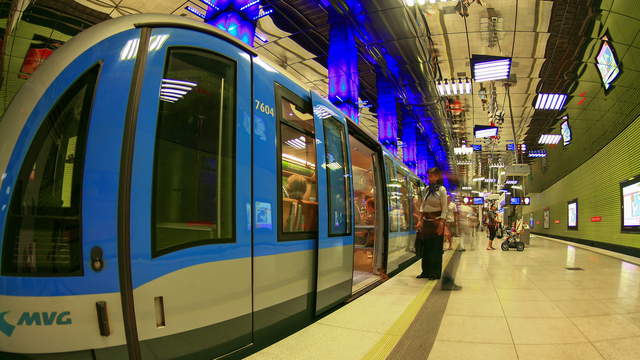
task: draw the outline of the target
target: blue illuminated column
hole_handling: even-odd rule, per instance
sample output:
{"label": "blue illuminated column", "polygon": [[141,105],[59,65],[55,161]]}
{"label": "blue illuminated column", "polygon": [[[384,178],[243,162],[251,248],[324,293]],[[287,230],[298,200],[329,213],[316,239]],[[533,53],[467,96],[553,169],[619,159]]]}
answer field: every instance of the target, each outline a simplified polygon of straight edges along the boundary
{"label": "blue illuminated column", "polygon": [[391,82],[379,71],[376,73],[376,83],[378,99],[378,106],[377,110],[378,120],[378,137],[380,142],[388,150],[397,156],[398,136],[397,109],[396,96],[395,90]]}
{"label": "blue illuminated column", "polygon": [[416,156],[417,162],[416,173],[420,179],[427,183],[427,172],[429,167],[428,154],[429,150],[428,143],[428,138],[425,130],[423,133],[418,131],[417,136],[417,145]]}
{"label": "blue illuminated column", "polygon": [[358,96],[359,90],[358,55],[354,29],[348,24],[346,19],[332,10],[329,15],[330,23],[328,68],[329,92],[329,100],[357,123],[359,120]]}
{"label": "blue illuminated column", "polygon": [[414,172],[416,172],[417,164],[416,149],[417,151],[417,123],[415,119],[411,115],[406,112],[403,112],[402,123],[402,131],[403,153],[403,161],[406,166]]}
{"label": "blue illuminated column", "polygon": [[273,9],[266,7],[261,4],[261,0],[200,0],[200,3],[206,6],[206,14],[202,14],[199,9],[192,6],[186,6],[187,10],[203,18],[206,23],[230,34],[248,45],[253,46],[255,35],[255,31],[257,20],[272,13]]}

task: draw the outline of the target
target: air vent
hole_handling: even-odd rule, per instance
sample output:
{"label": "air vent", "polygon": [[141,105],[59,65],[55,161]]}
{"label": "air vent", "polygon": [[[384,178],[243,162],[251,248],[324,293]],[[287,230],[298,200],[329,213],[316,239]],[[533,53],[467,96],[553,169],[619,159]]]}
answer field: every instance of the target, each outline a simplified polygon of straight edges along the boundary
{"label": "air vent", "polygon": [[580,267],[565,267],[566,270],[577,271],[583,271],[584,269]]}

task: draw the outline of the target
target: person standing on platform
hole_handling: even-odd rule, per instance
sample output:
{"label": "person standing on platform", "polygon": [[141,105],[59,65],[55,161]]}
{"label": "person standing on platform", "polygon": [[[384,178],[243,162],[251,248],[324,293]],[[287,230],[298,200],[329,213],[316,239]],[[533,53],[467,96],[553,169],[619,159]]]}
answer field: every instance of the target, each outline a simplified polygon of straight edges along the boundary
{"label": "person standing on platform", "polygon": [[[452,250],[452,238],[454,234],[454,230],[457,230],[455,221],[456,219],[457,208],[454,199],[451,197],[449,197],[447,213],[445,232],[445,237],[444,239],[447,246],[444,250]],[[462,246],[461,250],[464,250],[464,246]]]}
{"label": "person standing on platform", "polygon": [[442,272],[443,244],[443,238],[448,205],[448,198],[446,190],[442,184],[443,180],[441,170],[435,167],[428,170],[428,175],[429,185],[425,195],[421,202],[420,207],[421,216],[417,224],[418,235],[422,244],[422,273],[417,276],[417,278],[427,278],[431,280],[440,279]]}
{"label": "person standing on platform", "polygon": [[486,250],[497,250],[493,246],[493,240],[495,239],[499,225],[497,210],[495,206],[496,205],[492,205],[487,213],[487,225],[489,233],[489,237],[488,244]]}

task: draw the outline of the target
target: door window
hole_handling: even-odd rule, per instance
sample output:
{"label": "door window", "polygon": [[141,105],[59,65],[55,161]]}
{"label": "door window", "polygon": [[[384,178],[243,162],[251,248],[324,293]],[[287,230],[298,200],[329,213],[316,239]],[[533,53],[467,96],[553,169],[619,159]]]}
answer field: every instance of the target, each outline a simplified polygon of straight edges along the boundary
{"label": "door window", "polygon": [[329,235],[347,235],[351,233],[351,194],[349,185],[346,143],[345,127],[336,119],[332,117],[324,118],[325,152],[326,162],[325,164],[327,177]]}
{"label": "door window", "polygon": [[83,167],[86,144],[86,137],[95,87],[100,67],[96,65],[75,82],[62,96],[46,117],[36,135],[23,163],[15,185],[8,215],[3,253],[2,273],[6,275],[37,276],[82,275],[81,207]]}
{"label": "door window", "polygon": [[316,147],[313,115],[310,109],[310,104],[294,94],[280,86],[276,84],[276,95],[278,102],[277,116],[279,120],[279,126],[281,159],[280,164],[280,191],[281,207],[280,212],[281,240],[296,240],[313,237],[317,233],[318,225],[317,179],[316,170]]}
{"label": "door window", "polygon": [[205,244],[234,242],[233,231],[235,223],[234,184],[235,93],[236,63],[216,53],[190,48],[171,48],[168,54],[164,75],[159,92],[159,107],[154,161],[153,208],[153,231],[152,252],[154,257],[184,248]]}

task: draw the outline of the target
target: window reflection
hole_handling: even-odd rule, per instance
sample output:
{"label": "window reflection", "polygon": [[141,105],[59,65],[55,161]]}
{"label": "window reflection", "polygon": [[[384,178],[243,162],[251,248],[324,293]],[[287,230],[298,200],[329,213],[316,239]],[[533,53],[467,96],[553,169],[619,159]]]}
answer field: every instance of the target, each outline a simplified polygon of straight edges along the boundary
{"label": "window reflection", "polygon": [[306,233],[317,232],[318,222],[317,184],[316,167],[316,149],[315,144],[313,115],[300,109],[291,102],[283,97],[280,102],[281,107],[279,113],[281,118],[280,129],[281,151],[281,224],[283,233]]}

